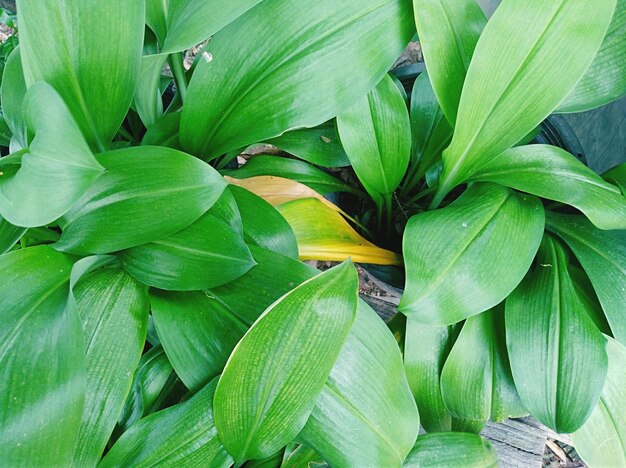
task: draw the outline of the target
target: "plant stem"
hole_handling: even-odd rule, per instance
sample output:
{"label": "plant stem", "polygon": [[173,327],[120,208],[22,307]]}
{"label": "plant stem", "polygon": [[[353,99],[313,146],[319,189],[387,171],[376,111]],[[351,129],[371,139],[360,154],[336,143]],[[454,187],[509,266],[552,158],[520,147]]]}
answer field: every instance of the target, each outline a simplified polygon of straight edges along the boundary
{"label": "plant stem", "polygon": [[391,242],[392,226],[393,219],[392,214],[392,194],[384,194],[384,209],[386,217],[385,221],[386,225],[386,238],[387,242]]}
{"label": "plant stem", "polygon": [[180,94],[181,99],[184,103],[187,91],[187,83],[185,74],[185,70],[183,64],[183,56],[181,51],[180,53],[172,54],[168,57],[168,61],[174,77],[178,91]]}
{"label": "plant stem", "polygon": [[135,140],[134,136],[127,130],[126,130],[122,125],[118,131],[118,132],[120,135],[129,141],[132,142]]}

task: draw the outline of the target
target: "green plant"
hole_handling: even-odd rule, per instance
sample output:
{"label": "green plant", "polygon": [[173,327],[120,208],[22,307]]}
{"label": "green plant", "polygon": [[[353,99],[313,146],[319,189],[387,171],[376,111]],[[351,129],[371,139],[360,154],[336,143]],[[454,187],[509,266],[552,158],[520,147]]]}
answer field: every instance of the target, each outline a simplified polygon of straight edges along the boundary
{"label": "green plant", "polygon": [[[626,185],[620,167],[601,179],[559,148],[517,145],[554,109],[581,110],[624,95],[624,2],[505,0],[489,24],[472,1],[332,0],[172,0],[168,1],[18,0],[20,45],[7,60],[1,91],[3,115],[11,133],[11,154],[0,159],[0,458],[7,465],[132,466],[136,465],[271,466],[402,466],[495,465],[492,447],[476,433],[485,421],[530,413],[557,431],[573,432],[582,455],[598,464],[623,461],[624,314],[626,200],[618,187]],[[355,261],[406,266],[407,282],[399,314],[388,327],[358,296],[358,276],[348,256]],[[416,80],[408,114],[401,90],[387,72],[415,32],[416,22],[429,72]],[[299,160],[259,155],[238,169],[235,160],[244,149],[266,142],[299,156]],[[343,182],[319,168],[352,166],[362,186]],[[344,262],[322,274],[301,259],[336,259]],[[212,37],[187,71],[182,52]],[[609,91],[586,84],[610,71],[616,76]],[[346,191],[353,200],[340,208],[322,195]],[[597,437],[610,440],[601,453],[593,448]],[[176,92],[171,100],[161,97],[173,80]],[[404,357],[390,328],[402,335]],[[420,423],[430,432],[443,432],[417,437]],[[393,251],[404,237],[403,257]],[[167,62],[174,77],[161,74]],[[538,197],[558,202],[545,207]],[[551,364],[545,373],[536,362]]]}

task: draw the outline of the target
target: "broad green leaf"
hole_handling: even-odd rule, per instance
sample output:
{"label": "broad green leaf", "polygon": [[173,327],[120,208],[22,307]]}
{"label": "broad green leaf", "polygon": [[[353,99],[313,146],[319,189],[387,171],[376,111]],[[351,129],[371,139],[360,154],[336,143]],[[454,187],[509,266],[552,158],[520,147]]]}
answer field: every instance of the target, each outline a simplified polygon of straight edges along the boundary
{"label": "broad green leaf", "polygon": [[556,111],[561,112],[581,112],[601,106],[617,99],[626,94],[626,73],[624,73],[624,63],[626,59],[626,0],[617,0],[617,4],[612,21],[603,43],[593,62],[576,86]]}
{"label": "broad green leaf", "polygon": [[366,96],[358,100],[350,107],[339,114],[337,118],[337,126],[342,144],[358,178],[374,199],[388,199],[398,186],[404,176],[410,159],[411,143],[411,132],[409,116],[405,102],[397,86],[389,75],[385,75],[378,85]]}
{"label": "broad green leaf", "polygon": [[233,280],[242,275],[253,266],[254,262],[248,248],[239,234],[224,222],[209,212],[188,227],[170,236],[123,251],[119,255],[121,262],[129,273],[145,284],[165,290],[182,291],[201,290],[221,285]]}
{"label": "broad green leaf", "polygon": [[576,292],[568,271],[566,252],[559,242],[547,235],[541,245],[536,264],[521,284],[506,300],[506,340],[513,376],[521,401],[534,417],[550,428],[560,433],[570,433],[580,428],[587,419],[598,402],[607,373],[606,341],[594,324]]}
{"label": "broad green leaf", "polygon": [[319,465],[325,465],[325,463],[321,456],[314,450],[301,444],[286,457],[280,466],[282,468],[313,468]]}
{"label": "broad green leaf", "polygon": [[[443,153],[444,166],[434,206],[455,186],[462,182],[500,153],[516,144],[550,114],[575,86],[596,55],[608,28],[615,8],[616,0],[607,0],[599,3],[595,0],[557,0],[549,2],[542,0],[529,0],[525,1],[505,0],[492,16],[478,42],[465,81],[459,107],[456,129],[451,144]],[[511,21],[511,18],[524,18],[524,21]]]}
{"label": "broad green leaf", "polygon": [[235,199],[242,219],[244,240],[249,244],[265,248],[293,258],[298,258],[298,250],[297,241],[292,229],[288,223],[277,210],[264,200],[246,189],[232,185],[228,187]]}
{"label": "broad green leaf", "polygon": [[132,466],[136,467],[163,466],[198,466],[227,467],[232,464],[232,459],[220,442],[214,422],[213,407],[213,400],[217,383],[217,377],[189,400],[151,415],[141,420],[124,433],[107,454],[98,467]]}
{"label": "broad green leaf", "polygon": [[414,447],[403,464],[404,467],[421,468],[448,468],[453,466],[479,468],[497,468],[499,465],[496,451],[488,441],[479,435],[459,432],[448,432],[450,433],[427,434],[419,437]]}
{"label": "broad green leaf", "polygon": [[574,156],[559,148],[547,145],[530,145],[513,148],[505,151],[480,169],[472,176],[471,180],[486,181],[493,182],[542,197],[568,204],[579,209],[600,229],[626,229],[626,199],[617,187],[605,181],[593,171],[577,160]]}
{"label": "broad green leaf", "polygon": [[415,19],[420,43],[424,56],[424,61],[440,106],[448,121],[453,127],[456,122],[457,113],[465,79],[477,42],[487,22],[487,18],[475,0],[413,0]]}
{"label": "broad green leaf", "polygon": [[323,124],[313,128],[304,128],[287,132],[279,137],[266,141],[266,143],[271,144],[299,158],[319,166],[328,167],[342,167],[350,164],[348,159],[338,137],[334,120]]}
{"label": "broad green leaf", "polygon": [[104,151],[116,133],[128,110],[134,93],[142,50],[145,12],[144,2],[128,2],[124,0],[111,0],[104,2],[97,0],[17,0],[20,17],[19,27],[22,61],[26,82],[29,87],[38,81],[45,81],[54,87],[66,103],[88,142],[94,150]]}
{"label": "broad green leaf", "polygon": [[125,431],[142,418],[153,412],[159,397],[172,375],[173,368],[161,346],[157,346],[152,348],[142,356],[133,376],[133,380],[131,389],[122,411],[119,417],[118,425],[121,430]]}
{"label": "broad green leaf", "polygon": [[444,116],[433,90],[428,74],[424,72],[417,77],[412,90],[410,114],[412,133],[412,162],[422,164],[424,171],[430,168],[450,141],[452,137],[452,128]]}
{"label": "broad green leaf", "polygon": [[436,325],[449,325],[493,307],[505,299],[524,277],[539,246],[544,228],[544,212],[540,201],[535,197],[518,194],[507,188],[493,184],[474,184],[460,198],[446,208],[416,215],[409,220],[404,234],[403,249],[406,268],[406,287],[399,306],[401,312],[422,323]]}
{"label": "broad green leaf", "polygon": [[300,258],[304,260],[315,260],[342,261],[350,257],[356,262],[387,265],[400,265],[402,261],[399,255],[394,252],[380,248],[371,243],[358,234],[338,212],[316,199],[293,200],[278,207],[280,212],[291,226],[297,238]]}
{"label": "broad green leaf", "polygon": [[146,20],[148,25],[154,32],[159,40],[162,53],[170,54],[188,49],[204,41],[245,12],[257,4],[262,0],[232,0],[226,3],[218,0],[146,0]]}
{"label": "broad green leaf", "polygon": [[[316,126],[330,119],[349,106],[375,86],[400,54],[414,33],[409,3],[399,0],[285,0],[281,2],[262,2],[213,36],[205,51],[212,60],[201,59],[191,80],[181,123],[181,141],[188,152],[205,157],[216,157],[229,151],[278,136],[291,129]],[[271,41],[272,47],[261,47],[257,45]]]}
{"label": "broad green leaf", "polygon": [[2,114],[7,124],[13,135],[13,139],[18,146],[22,148],[28,146],[26,131],[23,114],[23,110],[24,98],[26,94],[26,84],[24,78],[21,62],[20,48],[16,47],[7,58],[2,76],[1,93]]}
{"label": "broad green leaf", "polygon": [[485,422],[489,419],[499,422],[511,417],[520,417],[528,414],[521,404],[512,377],[506,348],[504,324],[504,308],[499,306],[491,310],[467,319],[446,361],[441,374],[441,390],[444,403],[449,412],[457,418]]}
{"label": "broad green leaf", "polygon": [[607,378],[599,402],[589,418],[582,427],[572,434],[572,440],[577,452],[586,464],[592,468],[617,467],[626,465],[626,416],[624,410],[626,404],[626,349],[623,345],[607,336],[608,371]]}
{"label": "broad green leaf", "polygon": [[626,197],[626,163],[622,163],[614,167],[602,175],[604,179],[620,187],[622,194]]}
{"label": "broad green leaf", "polygon": [[350,192],[359,194],[360,192],[346,183],[321,170],[306,162],[274,156],[261,156],[254,156],[240,168],[235,170],[223,171],[223,173],[238,179],[247,178],[258,176],[275,176],[295,180],[306,185],[321,194],[324,195],[335,192]]}
{"label": "broad green leaf", "polygon": [[23,236],[27,229],[21,227],[17,227],[11,224],[0,216],[0,255],[4,254],[4,253],[9,251],[19,240]]}
{"label": "broad green leaf", "polygon": [[263,458],[271,455],[293,439],[304,426],[350,331],[355,316],[358,282],[356,271],[351,263],[347,262],[303,283],[267,309],[238,344],[227,363],[218,385],[215,397],[215,420],[222,442],[236,461]]}
{"label": "broad green leaf", "polygon": [[150,297],[152,313],[159,338],[169,359],[180,378],[191,391],[197,391],[221,373],[231,352],[250,326],[218,300],[203,292],[169,292],[152,290]]}
{"label": "broad green leaf", "polygon": [[143,146],[109,152],[99,156],[98,160],[107,170],[78,201],[62,220],[63,234],[57,246],[61,250],[78,254],[107,253],[132,247],[166,237],[192,224],[216,202],[227,185],[216,171],[202,161],[180,152],[168,148]]}
{"label": "broad green leaf", "polygon": [[75,310],[68,306],[69,282],[73,259],[46,246],[38,246],[6,254],[0,257],[0,270],[2,277],[0,284],[0,380],[0,460],[7,466],[37,465],[42,466],[70,466],[81,421],[86,382],[84,348],[80,322]]}
{"label": "broad green leaf", "polygon": [[239,237],[243,236],[243,220],[235,197],[231,186],[228,186],[214,205],[210,208],[210,214],[229,226]]}
{"label": "broad green leaf", "polygon": [[294,259],[259,247],[251,246],[250,249],[257,264],[239,278],[225,285],[207,291],[208,296],[227,306],[235,315],[241,318],[249,326],[255,322],[264,310],[289,291],[319,272],[315,269]]}
{"label": "broad green leaf", "polygon": [[149,307],[147,297],[147,288],[132,278],[118,264],[92,272],[80,279],[74,289],[77,306],[81,321],[86,349],[87,388],[79,438],[74,455],[74,463],[78,466],[95,466],[100,459],[120,413],[123,408],[133,380],[133,373],[139,362],[144,345],[147,329]]}
{"label": "broad green leaf", "polygon": [[452,347],[454,336],[452,327],[424,325],[413,318],[407,318],[404,346],[404,366],[407,380],[418,407],[421,424],[427,432],[447,432],[452,430],[452,419],[444,404],[441,392],[440,378],[445,361]]}
{"label": "broad green leaf", "polygon": [[153,55],[145,55],[141,58],[140,69],[134,95],[134,101],[137,112],[146,128],[152,127],[163,114],[163,101],[159,87],[162,71],[167,59],[167,54],[155,54]]}
{"label": "broad green leaf", "polygon": [[28,227],[36,227],[51,223],[68,211],[73,204],[103,172],[103,168],[95,159],[67,107],[55,90],[45,83],[37,83],[28,90],[23,103],[24,118],[27,129],[36,136],[22,157],[21,168],[13,175],[0,172],[0,214],[12,224]]}
{"label": "broad green leaf", "polygon": [[626,303],[626,230],[603,231],[594,227],[591,223],[581,216],[568,216],[549,213],[547,220],[548,229],[554,232],[564,240],[572,250],[589,277],[599,299],[614,337],[626,346],[626,316],[623,311]]}
{"label": "broad green leaf", "polygon": [[179,139],[180,112],[175,112],[162,115],[153,125],[149,126],[142,140],[141,145],[144,146],[163,146],[179,150],[182,150]]}
{"label": "broad green leaf", "polygon": [[399,467],[415,442],[419,427],[419,415],[404,373],[401,356],[395,339],[385,324],[368,305],[359,299],[354,325],[317,401],[315,408],[298,438],[314,449],[332,466],[362,466]]}

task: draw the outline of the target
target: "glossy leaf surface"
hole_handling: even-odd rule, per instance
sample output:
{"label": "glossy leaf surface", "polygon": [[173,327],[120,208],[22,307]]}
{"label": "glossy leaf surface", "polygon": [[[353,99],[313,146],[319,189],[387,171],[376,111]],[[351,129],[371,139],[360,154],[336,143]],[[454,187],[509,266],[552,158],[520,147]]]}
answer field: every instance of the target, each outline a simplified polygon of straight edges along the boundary
{"label": "glossy leaf surface", "polygon": [[605,173],[603,174],[603,178],[608,181],[620,187],[623,195],[626,196],[626,163],[622,163],[614,167]]}
{"label": "glossy leaf surface", "polygon": [[[548,2],[541,0],[531,0],[522,2],[510,1],[502,3],[488,23],[477,44],[465,81],[460,102],[456,130],[451,144],[443,153],[444,165],[438,198],[442,198],[452,188],[466,179],[496,156],[521,140],[556,108],[575,86],[598,52],[612,17],[617,0],[608,0],[600,4],[594,0],[582,0],[574,2],[563,0]],[[512,22],[510,18],[525,18],[524,22]]]}
{"label": "glossy leaf surface", "polygon": [[46,81],[60,94],[80,127],[84,136],[94,150],[105,151],[128,111],[135,90],[143,44],[145,11],[144,2],[128,2],[124,0],[112,0],[105,2],[97,0],[19,0],[17,4],[20,16],[20,38],[22,61],[26,82],[29,87],[38,81]]}
{"label": "glossy leaf surface", "polygon": [[506,188],[494,184],[472,185],[456,202],[443,209],[419,214],[410,219],[404,234],[403,249],[407,273],[406,286],[399,308],[402,313],[421,322],[436,325],[448,325],[486,310],[501,302],[520,282],[530,266],[541,239],[544,227],[544,213],[540,201],[534,197],[517,194]]}
{"label": "glossy leaf surface", "polygon": [[240,169],[224,172],[224,173],[236,178],[248,178],[258,176],[275,176],[295,180],[308,186],[322,195],[335,192],[359,192],[344,182],[317,168],[306,162],[274,156],[264,156],[260,155],[252,158],[248,161]]}
{"label": "glossy leaf surface", "polygon": [[398,254],[378,247],[368,241],[358,234],[339,213],[316,199],[303,199],[289,202],[279,206],[279,210],[291,226],[297,238],[300,258],[304,260],[317,260],[342,261],[350,257],[356,262],[386,265],[399,265],[402,261]]}
{"label": "glossy leaf surface", "polygon": [[[188,151],[201,156],[215,157],[246,145],[276,137],[288,130],[319,125],[333,117],[375,86],[402,51],[414,33],[410,4],[399,0],[351,0],[340,2],[329,0],[287,0],[279,3],[263,2],[240,17],[213,37],[206,50],[212,56],[212,61],[201,60],[191,81],[181,123],[181,142]],[[271,41],[274,47],[258,48],[258,42]],[[324,90],[323,98],[318,92]]]}
{"label": "glossy leaf surface", "polygon": [[242,219],[244,240],[249,244],[259,246],[293,258],[298,258],[298,249],[296,237],[291,227],[278,211],[267,202],[255,194],[232,184],[229,188],[235,199]]}
{"label": "glossy leaf surface", "polygon": [[484,166],[473,176],[472,180],[488,181],[511,187],[534,195],[568,204],[579,209],[600,229],[626,229],[626,199],[617,187],[607,182],[567,152],[557,147],[545,145],[529,145],[508,149]]}
{"label": "glossy leaf surface", "polygon": [[590,318],[584,304],[577,295],[567,269],[567,260],[565,249],[557,241],[546,235],[537,257],[537,263],[517,289],[508,298],[506,304],[506,339],[513,376],[522,402],[532,415],[547,426],[560,433],[570,433],[578,429],[586,421],[599,399],[607,373],[607,357],[605,349],[605,340]]}
{"label": "glossy leaf surface", "polygon": [[491,310],[467,319],[445,363],[441,376],[441,390],[445,406],[452,415],[461,419],[485,422],[489,419],[499,422],[511,417],[521,417],[527,414],[521,403],[512,378],[506,347],[504,324],[504,307],[497,307]]}
{"label": "glossy leaf surface", "polygon": [[623,410],[626,406],[626,365],[626,349],[623,345],[607,336],[608,371],[607,378],[599,402],[589,418],[581,428],[572,435],[572,441],[578,453],[588,466],[594,467],[622,466],[626,464],[626,417]]}
{"label": "glossy leaf surface", "polygon": [[216,171],[202,161],[180,152],[162,147],[136,147],[110,152],[99,156],[98,160],[107,170],[78,201],[62,220],[63,235],[57,245],[62,250],[78,254],[97,253],[107,253],[132,247],[166,237],[192,224],[216,202],[227,185]]}
{"label": "glossy leaf surface", "polygon": [[55,90],[45,83],[38,83],[29,89],[25,97],[23,107],[25,125],[35,136],[27,151],[23,154],[21,168],[14,174],[0,172],[0,212],[4,218],[13,224],[26,227],[36,227],[51,223],[68,211],[72,205],[97,178],[103,172],[103,168],[95,159],[67,107]]}
{"label": "glossy leaf surface", "polygon": [[262,0],[235,0],[224,3],[218,0],[146,0],[147,25],[155,32],[161,45],[161,53],[168,54],[189,49],[207,39],[243,13],[257,4]]}
{"label": "glossy leaf surface", "polygon": [[155,324],[159,338],[175,370],[190,391],[197,391],[215,377],[220,374],[231,352],[250,326],[218,300],[203,292],[169,292],[152,290],[150,300]]}
{"label": "glossy leaf surface", "polygon": [[452,427],[452,419],[443,401],[440,382],[441,374],[445,361],[452,347],[454,336],[452,327],[425,325],[412,318],[407,318],[406,330],[404,346],[404,364],[406,377],[419,410],[421,424],[427,432],[449,432]]}
{"label": "glossy leaf surface", "polygon": [[459,103],[467,71],[479,38],[487,22],[485,15],[475,0],[413,0],[416,24],[426,66],[436,95],[442,110],[450,124],[455,125]]}
{"label": "glossy leaf surface", "polygon": [[626,346],[626,317],[624,313],[624,304],[626,304],[626,231],[622,230],[610,231],[603,231],[594,227],[589,221],[579,216],[567,216],[550,213],[547,219],[548,228],[562,238],[572,250],[587,274],[599,299],[614,337]]}
{"label": "glossy leaf surface", "polygon": [[27,143],[26,130],[23,117],[23,102],[27,90],[22,67],[20,50],[19,45],[9,56],[6,60],[4,67],[0,92],[2,105],[2,114],[6,123],[13,134],[12,139],[21,147],[26,147]]}
{"label": "glossy leaf surface", "polygon": [[499,466],[496,451],[486,439],[478,435],[459,432],[448,432],[450,433],[429,434],[420,436],[411,452],[403,464],[404,467],[423,468],[445,468],[453,466],[464,466],[478,468],[495,468]]}
{"label": "glossy leaf surface", "polygon": [[74,455],[74,463],[79,466],[95,465],[99,461],[128,395],[133,379],[133,374],[143,351],[147,329],[149,307],[147,297],[147,288],[132,278],[118,264],[95,271],[80,279],[74,289],[77,307],[81,321],[86,348],[87,388],[79,438]]}
{"label": "glossy leaf surface", "polygon": [[590,67],[576,86],[556,111],[561,112],[581,112],[601,106],[617,99],[626,94],[626,73],[624,73],[624,63],[626,59],[626,0],[617,0],[617,6],[610,26],[601,48]]}
{"label": "glossy leaf surface", "polygon": [[220,442],[214,422],[213,407],[213,399],[217,382],[216,378],[189,400],[151,415],[141,420],[124,433],[98,466],[104,467],[123,466],[153,466],[159,464],[170,466],[199,466],[226,467],[232,465],[232,460]]}
{"label": "glossy leaf surface", "polygon": [[338,137],[334,121],[330,121],[316,127],[310,128],[304,128],[287,132],[279,137],[269,140],[267,142],[299,158],[314,164],[325,167],[341,167],[349,165],[349,161],[341,144]]}
{"label": "glossy leaf surface", "polygon": [[6,254],[0,257],[0,270],[2,277],[0,284],[0,414],[0,458],[3,464],[15,466],[28,464],[70,466],[81,421],[85,391],[85,371],[84,348],[80,323],[75,311],[67,306],[72,259],[46,246],[39,246]]}
{"label": "glossy leaf surface", "polygon": [[[237,461],[262,458],[272,455],[299,433],[309,416],[348,335],[355,316],[358,282],[356,271],[351,263],[347,262],[302,284],[268,308],[239,343],[227,363],[218,385],[215,397],[215,411],[216,423],[222,442]],[[247,376],[242,382],[241,376]]]}
{"label": "glossy leaf surface", "polygon": [[184,291],[202,290],[224,284],[237,278],[250,269],[254,263],[248,248],[239,234],[224,222],[209,212],[188,227],[168,237],[129,249],[120,253],[120,260],[128,272],[145,284],[165,290]]}
{"label": "glossy leaf surface", "polygon": [[10,250],[19,240],[26,231],[26,228],[18,227],[14,226],[4,219],[5,218],[0,217],[0,255]]}
{"label": "glossy leaf surface", "polygon": [[378,85],[366,96],[360,99],[337,117],[337,125],[342,144],[358,177],[373,198],[389,197],[399,185],[406,171],[410,159],[411,141],[411,133],[409,117],[403,96],[391,77],[387,74]]}
{"label": "glossy leaf surface", "polygon": [[385,324],[367,304],[359,300],[355,322],[341,353],[334,366],[311,415],[299,438],[307,445],[313,448],[332,466],[399,466],[414,444],[419,428],[419,415],[404,373],[401,356],[396,341]]}

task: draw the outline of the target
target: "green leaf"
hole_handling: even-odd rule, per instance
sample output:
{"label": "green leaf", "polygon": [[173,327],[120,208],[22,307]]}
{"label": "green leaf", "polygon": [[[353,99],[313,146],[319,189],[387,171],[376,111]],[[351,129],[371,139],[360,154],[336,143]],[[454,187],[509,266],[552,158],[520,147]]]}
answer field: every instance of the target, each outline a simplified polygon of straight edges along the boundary
{"label": "green leaf", "polygon": [[24,100],[26,93],[26,84],[24,78],[21,62],[20,48],[18,47],[11,52],[7,59],[2,76],[2,81],[0,90],[2,107],[2,114],[7,124],[13,135],[13,139],[12,151],[14,151],[13,145],[17,144],[21,149],[28,145],[25,125],[23,115],[23,110]]}
{"label": "green leaf", "polygon": [[100,458],[126,400],[133,380],[132,375],[139,362],[146,338],[149,307],[147,297],[147,288],[125,273],[118,264],[95,271],[80,279],[74,289],[78,311],[81,319],[86,350],[87,388],[79,438],[74,455],[74,463],[78,466],[95,466]]}
{"label": "green leaf", "polygon": [[508,149],[477,171],[470,180],[476,180],[493,182],[542,197],[568,204],[579,209],[600,229],[626,229],[626,199],[617,187],[607,182],[567,152],[557,147],[546,145],[531,145]]}
{"label": "green leaf", "polygon": [[153,412],[159,397],[173,373],[173,368],[161,346],[157,346],[152,348],[142,356],[136,369],[133,378],[131,389],[118,421],[118,425],[121,430],[125,431],[142,418]]}
{"label": "green leaf", "polygon": [[621,97],[626,94],[626,73],[624,73],[624,63],[626,59],[626,0],[617,0],[617,4],[610,27],[600,49],[593,62],[576,86],[556,111],[561,112],[581,112],[605,105]]}
{"label": "green leaf", "polygon": [[159,87],[162,71],[167,59],[167,54],[156,54],[154,55],[146,55],[141,58],[140,69],[137,81],[136,89],[134,95],[134,101],[137,112],[146,128],[152,127],[159,119],[163,114],[163,102],[161,93]]}
{"label": "green leaf", "polygon": [[21,227],[17,227],[11,224],[0,216],[0,255],[1,255],[9,251],[19,240],[23,236],[27,229]]}
{"label": "green leaf", "polygon": [[308,186],[319,193],[325,195],[335,192],[349,192],[359,194],[361,192],[342,181],[306,162],[274,156],[264,156],[256,156],[247,161],[241,168],[222,172],[232,177],[240,179],[258,176],[275,176],[295,180]]}
{"label": "green leaf", "polygon": [[299,158],[316,165],[326,167],[339,167],[348,166],[350,163],[340,142],[337,133],[334,121],[330,121],[313,128],[304,128],[287,132],[281,136],[273,139],[267,140],[266,143],[273,145]]}
{"label": "green leaf", "polygon": [[13,175],[0,172],[0,214],[12,224],[27,227],[36,227],[51,223],[68,211],[73,204],[103,172],[103,168],[95,159],[67,107],[55,90],[45,83],[37,83],[30,88],[26,94],[23,105],[24,117],[26,126],[35,136],[27,151],[23,154],[21,168]]}
{"label": "green leaf", "polygon": [[36,2],[28,0],[17,0],[20,19],[19,29],[22,59],[26,82],[29,87],[38,81],[46,81],[60,94],[81,129],[84,136],[94,150],[104,151],[118,130],[128,110],[134,93],[142,51],[145,13],[144,2],[128,2],[124,0],[112,0],[104,2],[97,0],[43,0]]}
{"label": "green leaf", "polygon": [[303,445],[300,445],[287,456],[280,466],[283,468],[310,468],[325,464],[324,460],[314,450]]}
{"label": "green leaf", "polygon": [[424,167],[424,171],[431,167],[451,140],[453,131],[450,125],[444,116],[433,90],[428,74],[424,72],[417,77],[412,89],[410,115],[412,134],[412,163],[419,163]]}
{"label": "green leaf", "polygon": [[620,187],[622,194],[626,197],[626,163],[622,163],[614,167],[605,173],[603,174],[603,178],[608,181]]}
{"label": "green leaf", "polygon": [[403,249],[407,275],[405,291],[399,306],[401,312],[423,323],[435,325],[448,325],[484,311],[500,303],[519,284],[530,266],[541,240],[544,228],[544,212],[540,201],[535,197],[517,194],[509,189],[493,184],[478,184],[472,186],[457,200],[446,208],[416,215],[409,220],[404,234]]}
{"label": "green leaf", "polygon": [[623,345],[607,336],[608,371],[607,378],[599,402],[589,418],[582,427],[572,434],[572,440],[577,452],[586,464],[592,468],[599,468],[613,466],[617,467],[626,465],[626,417],[624,411],[626,407],[626,366],[626,349]]}
{"label": "green leaf", "polygon": [[[594,0],[557,0],[549,2],[542,0],[514,1],[510,0],[502,3],[488,23],[478,42],[466,77],[460,102],[456,129],[451,144],[443,153],[444,166],[434,206],[454,187],[465,180],[492,159],[521,140],[557,107],[575,86],[596,55],[608,28],[615,8],[616,0],[609,0],[599,3]],[[525,18],[515,23],[510,18]]]}
{"label": "green leaf", "polygon": [[298,258],[298,249],[296,237],[291,227],[278,210],[261,198],[245,189],[230,184],[229,188],[235,199],[242,219],[244,240],[249,244],[258,246],[294,258]]}
{"label": "green leaf", "polygon": [[99,156],[98,160],[107,170],[78,201],[62,220],[63,234],[57,246],[61,250],[78,254],[107,253],[132,247],[166,237],[192,224],[216,202],[227,185],[220,175],[207,164],[186,154],[168,148],[143,146],[109,152]]}
{"label": "green leaf", "polygon": [[424,59],[435,93],[448,122],[453,126],[456,122],[457,113],[465,79],[477,42],[487,22],[487,18],[475,0],[413,0],[416,23],[421,47],[424,55]]}
{"label": "green leaf", "polygon": [[404,462],[404,467],[425,468],[447,468],[453,466],[479,468],[497,468],[499,465],[496,451],[486,439],[475,434],[451,432],[449,433],[427,434],[419,437],[413,449]]}
{"label": "green leaf", "polygon": [[214,422],[213,403],[217,380],[215,379],[189,400],[149,416],[141,420],[124,433],[103,459],[98,467],[131,466],[145,467],[158,465],[169,466],[196,466],[229,467],[233,461],[220,442]]}
{"label": "green leaf", "polygon": [[[213,158],[232,150],[275,137],[291,129],[316,126],[328,120],[349,106],[375,86],[400,54],[414,33],[410,4],[400,0],[348,0],[341,2],[330,0],[287,0],[280,2],[262,2],[215,35],[205,50],[213,60],[200,59],[190,84],[181,122],[181,141],[187,150],[200,156]],[[276,46],[259,48],[258,44],[268,41]]]}
{"label": "green leaf", "polygon": [[544,424],[559,433],[570,433],[578,429],[587,419],[598,401],[606,376],[607,369],[606,342],[601,333],[595,326],[577,293],[568,272],[566,253],[558,241],[546,235],[537,256],[537,263],[517,289],[506,300],[506,339],[514,380],[522,402],[532,415]]}
{"label": "green leaf", "polygon": [[232,0],[225,3],[218,0],[169,0],[165,2],[158,0],[146,0],[147,25],[155,32],[161,45],[161,52],[167,54],[178,52],[189,49],[207,39],[245,12],[257,4],[262,0]]}
{"label": "green leaf", "polygon": [[239,234],[209,211],[190,226],[170,236],[123,251],[119,255],[120,260],[129,273],[145,284],[165,290],[184,291],[202,290],[227,283],[242,275],[253,266],[254,262],[248,248]]}
{"label": "green leaf", "polygon": [[307,422],[299,438],[308,446],[312,447],[332,466],[364,466],[399,467],[415,442],[419,427],[419,415],[404,373],[401,356],[395,339],[385,324],[368,305],[359,299],[354,325]]}
{"label": "green leaf", "polygon": [[152,290],[150,298],[152,313],[159,338],[175,370],[190,391],[197,391],[221,373],[231,352],[250,326],[243,321],[222,303],[203,292],[169,292]]}
{"label": "green leaf", "polygon": [[626,304],[626,231],[603,231],[596,228],[588,221],[584,217],[559,215],[550,212],[547,221],[548,228],[564,240],[572,250],[589,277],[597,294],[614,337],[623,344],[626,344],[626,317],[624,313],[624,304]]}
{"label": "green leaf", "polygon": [[241,277],[225,285],[212,289],[207,292],[210,298],[214,298],[225,305],[248,325],[252,325],[262,313],[266,309],[281,297],[289,292],[295,287],[314,276],[319,271],[290,257],[252,245],[250,249],[257,264]]}
{"label": "green leaf", "polygon": [[444,404],[441,392],[440,377],[446,359],[453,345],[454,332],[452,327],[424,325],[413,318],[407,318],[404,348],[404,366],[407,380],[418,407],[421,424],[427,432],[446,432],[452,430],[452,419]]}
{"label": "green leaf", "polygon": [[409,116],[405,102],[397,86],[389,75],[385,75],[378,85],[367,95],[357,101],[337,116],[337,125],[342,144],[359,179],[374,199],[389,198],[398,186],[404,176],[410,159],[411,143],[411,132]]}
{"label": "green leaf", "polygon": [[351,263],[347,262],[302,284],[267,309],[239,343],[227,363],[218,385],[215,397],[215,421],[222,441],[230,454],[238,461],[262,458],[272,455],[297,435],[305,424],[348,335],[355,316],[358,282],[356,271]]}
{"label": "green leaf", "polygon": [[0,460],[8,466],[34,465],[45,466],[70,466],[81,421],[85,391],[85,372],[84,347],[80,323],[75,310],[68,306],[69,280],[73,259],[46,246],[38,246],[6,254],[0,257],[0,270],[2,277],[0,284],[0,313],[2,326],[0,330],[0,419],[2,423],[0,442]]}
{"label": "green leaf", "polygon": [[441,376],[441,390],[444,403],[449,412],[454,416],[461,419],[485,422],[489,419],[499,422],[512,417],[520,417],[528,414],[520,402],[511,373],[506,347],[504,323],[504,308],[499,306],[491,310],[467,319],[445,363]]}
{"label": "green leaf", "polygon": [[180,112],[175,112],[162,115],[154,124],[149,127],[144,136],[141,143],[142,146],[163,146],[179,150],[182,149],[179,139],[179,134],[180,120],[181,116]]}

